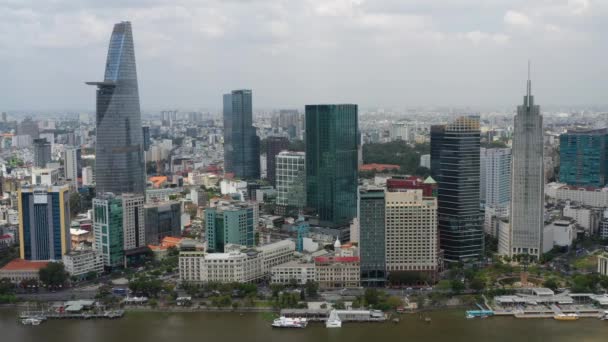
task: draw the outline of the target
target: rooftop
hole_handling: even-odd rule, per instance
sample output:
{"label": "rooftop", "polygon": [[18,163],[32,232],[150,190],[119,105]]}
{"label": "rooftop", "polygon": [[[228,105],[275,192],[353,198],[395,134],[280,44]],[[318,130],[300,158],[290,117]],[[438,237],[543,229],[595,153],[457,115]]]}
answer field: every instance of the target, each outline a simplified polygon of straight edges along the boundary
{"label": "rooftop", "polygon": [[8,271],[12,271],[33,270],[39,270],[47,266],[49,262],[47,261],[32,261],[20,259],[14,259],[12,260],[0,270]]}

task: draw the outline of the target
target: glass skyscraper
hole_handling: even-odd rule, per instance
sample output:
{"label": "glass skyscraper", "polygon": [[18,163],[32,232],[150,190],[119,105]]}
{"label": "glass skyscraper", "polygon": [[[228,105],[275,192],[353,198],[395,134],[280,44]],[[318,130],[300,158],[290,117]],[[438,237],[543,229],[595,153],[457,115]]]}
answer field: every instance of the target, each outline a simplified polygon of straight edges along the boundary
{"label": "glass skyscraper", "polygon": [[256,214],[254,206],[249,204],[236,202],[228,203],[223,202],[216,207],[205,209],[205,223],[207,238],[207,247],[209,251],[223,253],[226,244],[236,244],[251,247],[255,245],[255,228]]}
{"label": "glass skyscraper", "polygon": [[267,180],[274,186],[276,186],[276,157],[280,152],[288,149],[289,145],[289,141],[286,137],[272,136],[267,138],[266,143],[267,176]]}
{"label": "glass skyscraper", "polygon": [[540,112],[540,107],[534,104],[534,98],[531,93],[531,80],[527,82],[527,93],[524,97],[524,104],[517,107],[517,113],[514,119],[513,141],[512,148],[512,195],[510,215],[510,255],[527,254],[540,257],[542,250],[544,219],[544,183],[543,142],[543,118]]}
{"label": "glass skyscraper", "polygon": [[306,105],[306,190],[307,206],[315,210],[319,217],[320,223],[332,226],[346,226],[356,215],[357,208],[358,162],[358,110],[356,104],[339,104],[335,105]]}
{"label": "glass skyscraper", "polygon": [[128,193],[144,194],[145,188],[145,169],[141,119],[134,47],[131,26],[130,22],[122,22],[115,25],[111,36],[107,58],[104,81],[98,82],[87,82],[87,84],[97,86],[96,123],[96,162],[95,166],[96,186],[97,193],[111,192],[115,194]]}
{"label": "glass skyscraper", "polygon": [[362,285],[371,287],[384,286],[386,279],[386,255],[385,224],[385,194],[384,189],[366,188],[361,188],[359,198],[359,238],[361,277],[361,281]]}
{"label": "glass skyscraper", "polygon": [[483,256],[484,240],[480,207],[480,133],[478,117],[459,117],[452,123],[445,125],[435,125],[431,127],[431,170],[432,176],[438,183],[438,225],[440,236],[440,248],[444,250],[445,260],[456,262],[479,258]]}
{"label": "glass skyscraper", "polygon": [[570,185],[579,186],[602,187],[608,183],[608,129],[587,130],[568,130],[568,132],[560,136],[560,167],[559,178],[560,182]]}
{"label": "glass skyscraper", "polygon": [[252,90],[235,90],[228,94],[223,94],[223,101],[224,139],[224,168],[226,173],[234,173],[235,177],[245,179],[260,179],[260,140],[253,125],[252,118]]}

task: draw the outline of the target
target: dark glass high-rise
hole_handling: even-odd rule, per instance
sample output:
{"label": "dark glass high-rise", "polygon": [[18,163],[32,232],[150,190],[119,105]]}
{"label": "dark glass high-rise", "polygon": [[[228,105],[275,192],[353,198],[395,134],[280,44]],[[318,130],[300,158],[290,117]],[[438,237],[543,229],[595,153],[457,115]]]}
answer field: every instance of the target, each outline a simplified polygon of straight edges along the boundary
{"label": "dark glass high-rise", "polygon": [[98,82],[87,82],[87,84],[97,86],[96,121],[96,162],[95,166],[96,186],[97,193],[111,192],[115,194],[130,193],[144,194],[145,188],[145,170],[141,118],[134,48],[131,26],[130,22],[122,22],[115,25],[111,36],[107,58],[104,81]]}
{"label": "dark glass high-rise", "polygon": [[333,226],[345,226],[356,216],[358,175],[358,157],[357,153],[358,141],[358,117],[357,104],[338,104],[336,105],[306,105],[306,186],[307,206],[316,211],[322,224]]}
{"label": "dark glass high-rise", "polygon": [[224,137],[224,168],[226,173],[234,173],[235,177],[245,179],[260,179],[260,140],[256,133],[252,118],[252,90],[235,90],[228,94],[223,94],[223,101]]}
{"label": "dark glass high-rise", "polygon": [[438,225],[440,236],[440,248],[444,250],[446,260],[456,262],[482,258],[484,248],[484,238],[482,224],[482,216],[480,210],[480,133],[478,117],[460,117],[448,125],[435,125],[431,127],[431,170],[432,176],[438,183]]}

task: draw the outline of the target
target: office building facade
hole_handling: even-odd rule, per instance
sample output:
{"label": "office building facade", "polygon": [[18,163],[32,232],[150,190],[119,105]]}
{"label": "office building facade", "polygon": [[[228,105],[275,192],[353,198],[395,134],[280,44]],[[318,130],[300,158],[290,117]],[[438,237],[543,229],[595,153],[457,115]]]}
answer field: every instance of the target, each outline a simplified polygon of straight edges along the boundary
{"label": "office building facade", "polygon": [[361,276],[361,282],[362,286],[375,287],[383,287],[386,281],[386,246],[385,223],[385,193],[383,189],[369,188],[361,188],[359,196],[359,245]]}
{"label": "office building facade", "polygon": [[285,151],[279,153],[276,157],[276,190],[277,194],[276,201],[276,205],[287,207],[302,208],[306,205],[306,197],[305,182],[306,178],[305,165],[306,156],[304,152],[289,152]]}
{"label": "office building facade", "polygon": [[514,119],[514,126],[512,150],[512,195],[510,217],[511,245],[511,255],[524,254],[540,257],[543,250],[544,206],[544,175],[543,152],[543,120],[539,106],[534,104],[534,98],[531,93],[531,80],[527,82],[527,93],[524,97],[524,104],[517,107],[517,113]]}
{"label": "office building facade", "polygon": [[358,124],[358,110],[356,104],[340,104],[336,105],[306,105],[306,194],[307,206],[317,212],[321,224],[331,226],[347,226],[356,215],[358,175],[358,147],[359,143]]}
{"label": "office building facade", "polygon": [[68,180],[77,188],[79,183],[78,180],[82,175],[82,171],[81,149],[76,147],[69,147],[65,149],[64,160],[64,167],[65,179]]}
{"label": "office building facade", "polygon": [[435,125],[431,127],[431,173],[433,178],[438,184],[438,224],[440,235],[440,247],[444,252],[446,261],[454,262],[478,259],[483,256],[484,244],[484,238],[482,225],[483,219],[480,209],[480,134],[479,117],[463,116],[446,125]]}
{"label": "office building facade", "polygon": [[231,202],[229,203],[220,203],[218,206],[205,209],[205,222],[208,246],[208,250],[212,252],[224,252],[224,248],[226,244],[236,244],[250,247],[255,245],[255,228],[257,224],[255,218],[256,214],[253,206],[256,205],[243,202]]}
{"label": "office building facade", "polygon": [[608,182],[608,128],[594,130],[570,130],[566,133],[560,135],[560,163],[559,178],[560,182],[573,186],[594,187],[604,187]]}
{"label": "office building facade", "polygon": [[118,195],[125,193],[143,194],[145,189],[145,168],[143,139],[136,67],[132,30],[130,22],[122,22],[115,25],[111,37],[108,52],[104,80],[100,82],[87,82],[87,84],[97,86],[96,115],[96,155],[95,166],[96,188],[98,193],[112,193]]}
{"label": "office building facade", "polygon": [[69,188],[66,184],[62,186],[41,186],[23,187],[18,192],[19,231],[20,253],[20,258],[26,260],[61,260],[63,255],[69,252],[71,248],[70,223]]}
{"label": "office building facade", "polygon": [[[436,277],[438,269],[437,199],[433,197],[424,197],[422,190],[407,190],[400,192],[387,192],[385,196],[386,254],[386,269],[392,281],[396,283],[416,278],[432,282]],[[407,276],[400,278],[400,274]]]}
{"label": "office building facade", "polygon": [[266,140],[267,179],[273,186],[276,186],[276,156],[281,152],[288,149],[289,145],[289,140],[285,137],[270,136]]}
{"label": "office building facade", "polygon": [[43,138],[33,140],[34,156],[33,166],[40,168],[45,168],[47,163],[51,162],[52,158],[52,154],[51,143],[44,138]]}
{"label": "office building facade", "polygon": [[489,207],[501,210],[508,210],[511,196],[511,148],[491,148],[493,149],[480,148],[480,199],[482,207]]}
{"label": "office building facade", "polygon": [[180,224],[181,212],[181,203],[173,201],[169,202],[152,203],[144,205],[145,219],[146,244],[158,245],[164,237],[177,237],[181,236],[181,228]]}
{"label": "office building facade", "polygon": [[252,114],[252,90],[235,90],[228,94],[223,95],[224,148],[224,168],[226,173],[234,173],[235,177],[245,179],[260,179],[260,140],[253,125]]}

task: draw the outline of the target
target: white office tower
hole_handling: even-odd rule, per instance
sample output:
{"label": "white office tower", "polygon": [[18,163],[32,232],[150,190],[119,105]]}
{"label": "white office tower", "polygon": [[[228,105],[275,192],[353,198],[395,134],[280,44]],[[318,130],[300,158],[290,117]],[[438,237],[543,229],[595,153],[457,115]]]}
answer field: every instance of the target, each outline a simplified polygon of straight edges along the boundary
{"label": "white office tower", "polygon": [[534,98],[531,93],[531,82],[528,78],[526,97],[524,97],[524,104],[517,107],[517,113],[514,119],[514,130],[512,150],[512,195],[510,215],[511,235],[511,255],[527,254],[539,257],[542,252],[542,235],[544,223],[544,177],[543,154],[543,122],[539,106],[534,104]]}
{"label": "white office tower", "polygon": [[80,148],[74,147],[67,147],[65,150],[65,156],[64,160],[65,162],[64,167],[65,179],[69,181],[73,184],[75,188],[78,188],[78,173],[81,155]]}

